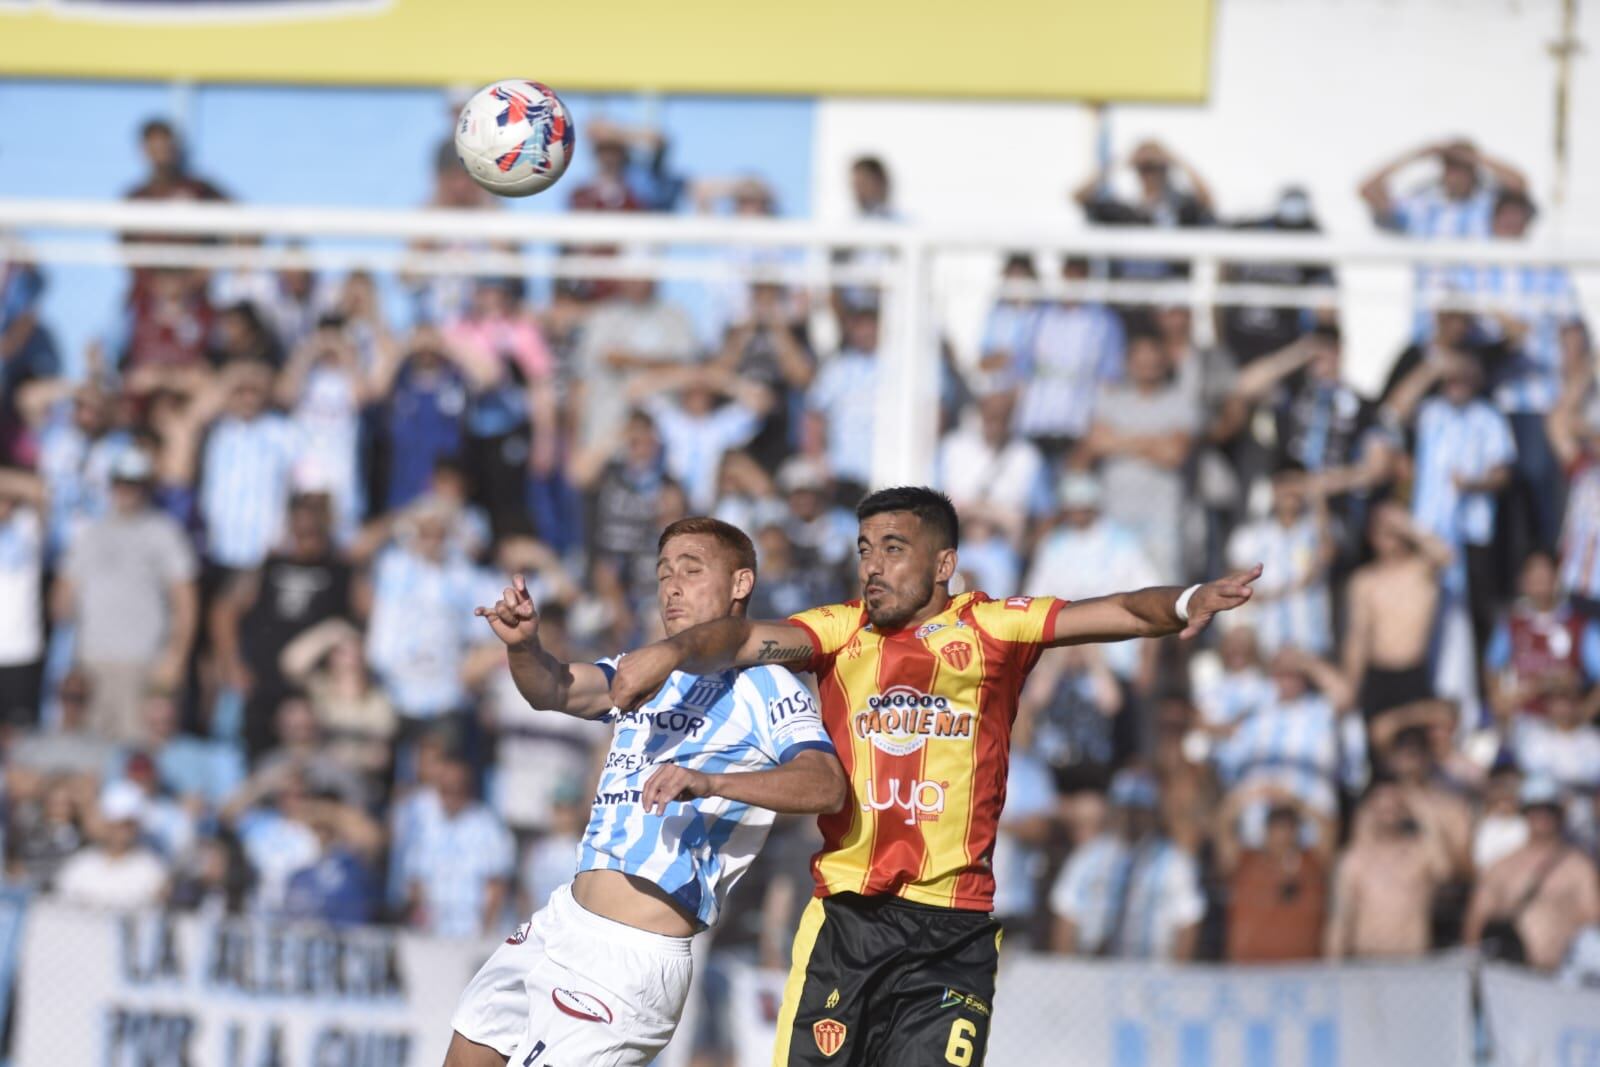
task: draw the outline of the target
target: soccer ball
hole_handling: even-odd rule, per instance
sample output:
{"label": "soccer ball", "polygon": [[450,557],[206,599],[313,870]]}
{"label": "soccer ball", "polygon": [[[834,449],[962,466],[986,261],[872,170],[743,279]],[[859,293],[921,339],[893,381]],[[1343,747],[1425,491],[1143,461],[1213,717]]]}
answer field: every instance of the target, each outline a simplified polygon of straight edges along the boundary
{"label": "soccer ball", "polygon": [[510,79],[493,83],[474,93],[461,110],[455,133],[455,147],[465,169],[479,185],[500,196],[520,197],[535,194],[551,186],[563,175],[571,159],[575,141],[575,126],[564,104],[549,87],[534,81]]}

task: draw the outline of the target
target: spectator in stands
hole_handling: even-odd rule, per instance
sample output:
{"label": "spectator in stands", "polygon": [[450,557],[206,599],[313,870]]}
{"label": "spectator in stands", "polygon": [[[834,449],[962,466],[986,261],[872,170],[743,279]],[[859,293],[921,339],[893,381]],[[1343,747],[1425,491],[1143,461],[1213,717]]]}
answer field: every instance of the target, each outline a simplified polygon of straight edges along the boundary
{"label": "spectator in stands", "polygon": [[437,936],[476,937],[495,932],[502,922],[514,866],[514,846],[510,835],[496,816],[474,798],[471,769],[465,761],[449,757],[437,769],[438,804],[408,844],[402,861],[409,889],[408,910],[413,927]]}
{"label": "spectator in stands", "polygon": [[1193,672],[1193,686],[1196,704],[1200,714],[1199,731],[1215,740],[1224,740],[1232,735],[1240,722],[1277,698],[1276,686],[1263,670],[1261,651],[1255,632],[1247,626],[1226,629],[1219,643],[1220,670],[1209,672],[1202,670],[1197,659]]}
{"label": "spectator in stands", "polygon": [[[1238,306],[1219,308],[1219,341],[1242,365],[1294,343],[1312,323],[1310,310],[1297,307]],[[1334,278],[1326,264],[1259,262],[1224,264],[1221,279],[1228,283],[1304,287],[1331,285]],[[1238,230],[1305,234],[1321,232],[1306,188],[1290,185],[1282,190],[1270,215],[1232,224]]]}
{"label": "spectator in stands", "polygon": [[277,368],[284,363],[285,348],[277,333],[266,323],[253,305],[243,303],[217,308],[211,322],[206,354],[207,360],[212,366],[221,367],[240,362],[258,362]]}
{"label": "spectator in stands", "polygon": [[94,776],[58,774],[45,776],[18,767],[15,761],[8,761],[6,788],[6,878],[7,884],[38,891],[50,891],[63,864],[83,848],[86,840],[82,812],[95,802]]}
{"label": "spectator in stands", "polygon": [[[1038,329],[1045,305],[1036,295],[1002,292],[987,313],[979,346],[978,372],[981,378],[975,389],[980,396],[990,391],[1015,387],[1019,382],[1019,369],[1031,356],[1034,335]],[[1037,285],[1038,280],[1037,268],[1032,253],[1014,252],[1006,255],[1001,268],[1000,283],[1001,287]]]}
{"label": "spectator in stands", "polygon": [[339,926],[364,924],[371,920],[378,898],[370,863],[383,843],[378,825],[360,808],[327,803],[313,807],[309,822],[320,844],[316,861],[292,874],[285,891],[284,916]]}
{"label": "spectator in stands", "polygon": [[366,642],[367,659],[402,720],[402,736],[410,736],[424,723],[444,722],[470,739],[474,724],[461,674],[467,652],[485,636],[473,625],[472,608],[483,600],[486,575],[450,547],[448,537],[454,515],[440,502],[425,499],[414,505],[394,544],[384,550],[374,563],[371,619]]}
{"label": "spectator in stands", "polygon": [[840,499],[859,499],[870,485],[873,457],[873,427],[876,420],[879,330],[879,311],[875,300],[850,303],[842,315],[842,341],[840,350],[824,361],[806,397],[807,418],[804,435],[804,452],[809,456],[825,459]]}
{"label": "spectator in stands", "polygon": [[615,624],[624,634],[632,628],[634,605],[654,593],[656,546],[662,500],[673,483],[666,473],[661,440],[651,417],[636,409],[629,415],[614,454],[589,479],[578,484],[588,492],[588,543],[590,554],[589,581],[595,593],[608,604]]}
{"label": "spectator in stands", "polygon": [[395,709],[365,661],[361,631],[343,619],[334,616],[299,633],[282,651],[280,665],[285,680],[306,692],[325,751],[341,765],[363,774],[369,795],[377,795],[388,777],[393,755],[392,744],[399,725]]}
{"label": "spectator in stands", "polygon": [[1020,938],[1021,946],[1045,948],[1047,943],[1036,937],[1041,875],[1048,865],[1046,849],[1055,835],[1057,800],[1050,773],[1042,761],[1029,752],[1013,749],[1010,762],[1006,803],[998,822],[991,866],[995,874],[994,917],[1004,924],[1009,937]]}
{"label": "spectator in stands", "polygon": [[897,215],[892,203],[892,184],[888,168],[881,158],[873,155],[862,155],[852,161],[849,174],[851,194],[856,217],[864,219],[895,219]]}
{"label": "spectator in stands", "polygon": [[1600,793],[1600,728],[1593,723],[1600,692],[1580,690],[1577,678],[1569,676],[1551,683],[1545,691],[1541,715],[1519,715],[1511,725],[1507,739],[1511,755],[1527,778],[1552,781],[1574,801],[1570,804],[1571,828],[1587,835],[1594,827],[1592,798]]}
{"label": "spectator in stands", "polygon": [[1432,823],[1419,819],[1408,804],[1403,790],[1392,778],[1378,777],[1372,782],[1356,815],[1352,838],[1337,867],[1332,890],[1332,902],[1325,942],[1325,955],[1331,959],[1422,956],[1430,948],[1430,910],[1435,891],[1449,879],[1452,866],[1448,850]]}
{"label": "spectator in stands", "polygon": [[[1106,595],[1118,589],[1147,587],[1165,580],[1150,559],[1139,539],[1116,519],[1104,513],[1105,492],[1099,480],[1088,472],[1070,471],[1062,477],[1057,494],[1059,511],[1056,524],[1038,543],[1023,587],[1053,590],[1055,595],[1074,600]],[[1150,642],[1127,642],[1106,647],[1108,662],[1120,678],[1130,682],[1152,664],[1153,646]]]}
{"label": "spectator in stands", "polygon": [[1592,861],[1567,842],[1563,832],[1563,798],[1557,785],[1548,779],[1528,778],[1521,790],[1521,802],[1528,829],[1528,842],[1490,867],[1480,879],[1466,918],[1465,941],[1470,946],[1481,946],[1487,957],[1551,972],[1559,967],[1573,939],[1584,926],[1600,921],[1600,878]]}
{"label": "spectator in stands", "polygon": [[660,296],[654,280],[635,278],[617,282],[616,296],[597,305],[586,323],[576,352],[574,372],[577,455],[574,460],[591,465],[609,455],[628,412],[625,389],[628,378],[639,371],[689,363],[697,354],[698,346],[692,322],[681,306]]}
{"label": "spectator in stands", "polygon": [[[1353,691],[1334,665],[1299,650],[1281,649],[1270,662],[1270,675],[1275,691],[1272,698],[1243,711],[1216,754],[1220,779],[1231,788],[1271,784],[1294,795],[1309,809],[1329,818],[1337,814],[1339,791],[1358,755],[1344,726],[1344,715],[1353,705]],[[1264,809],[1245,810],[1250,823],[1245,839],[1252,844],[1258,841]]]}
{"label": "spectator in stands", "polygon": [[661,438],[667,472],[686,491],[691,509],[708,512],[715,504],[717,479],[724,455],[751,442],[774,405],[775,395],[766,386],[731,375],[715,363],[638,374],[627,388],[628,400],[650,416]]}
{"label": "spectator in stands", "polygon": [[292,473],[294,486],[302,492],[313,487],[331,497],[330,532],[335,532],[342,543],[351,540],[367,508],[361,421],[364,407],[382,398],[372,394],[355,344],[342,325],[328,320],[296,348],[277,384],[277,399],[294,424],[300,452]]}
{"label": "spectator in stands", "polygon": [[129,447],[130,436],[113,422],[112,397],[94,381],[76,384],[59,379],[30,384],[19,398],[25,418],[36,441],[38,474],[47,486],[49,499],[48,542],[50,559],[57,559],[84,524],[103,515],[110,505],[110,468],[117,454]]}
{"label": "spectator in stands", "polygon": [[1046,651],[1023,688],[1013,735],[1014,750],[1029,753],[1050,772],[1068,832],[1075,843],[1082,844],[1095,837],[1103,828],[1105,811],[1104,796],[1119,758],[1117,722],[1128,702],[1123,686],[1108,664],[1102,646],[1086,645]]}
{"label": "spectator in stands", "polygon": [[0,723],[29,727],[38,722],[45,643],[42,589],[45,561],[44,530],[41,515],[46,503],[44,484],[36,477],[21,471],[0,468]]}
{"label": "spectator in stands", "polygon": [[253,890],[253,872],[237,836],[230,831],[222,830],[199,841],[194,855],[186,866],[177,872],[170,900],[173,907],[214,918],[239,916],[244,914]]}
{"label": "spectator in stands", "polygon": [[399,511],[427,492],[438,462],[461,454],[465,444],[464,417],[468,402],[468,383],[463,371],[452,362],[445,339],[436,327],[426,326],[415,329],[402,353],[380,353],[380,361],[372,372],[371,393],[383,399],[378,416],[384,468],[382,506],[385,511]]}
{"label": "spectator in stands", "polygon": [[17,407],[18,391],[29,382],[56,378],[61,372],[61,361],[53,335],[40,319],[39,308],[44,286],[43,276],[34,266],[0,258],[0,464],[19,463],[24,460],[23,423]]}
{"label": "spectator in stands", "polygon": [[684,179],[670,170],[667,161],[669,142],[659,130],[649,127],[629,128],[605,119],[595,119],[588,122],[586,134],[593,147],[597,171],[588,181],[574,188],[569,198],[569,206],[575,210],[672,212],[682,196],[686,183]]}
{"label": "spectator in stands", "polygon": [[[1215,831],[1217,872],[1226,882],[1227,922],[1226,960],[1233,963],[1258,963],[1314,959],[1320,956],[1326,919],[1329,866],[1337,843],[1336,819],[1306,807],[1292,792],[1268,784],[1242,787],[1227,794],[1217,812]],[[1239,824],[1244,809],[1266,802],[1265,827],[1260,848],[1246,848],[1240,843]]]}
{"label": "spectator in stands", "polygon": [[1014,392],[997,390],[980,397],[972,414],[942,438],[935,463],[935,484],[948,494],[960,512],[968,518],[980,513],[989,521],[1000,526],[1015,547],[1021,544],[1046,482],[1046,464],[1037,447],[1013,432]]}
{"label": "spectator in stands", "polygon": [[96,812],[96,843],[75,854],[60,867],[55,880],[55,894],[65,903],[96,909],[135,910],[157,906],[164,900],[169,888],[169,870],[158,855],[139,844],[139,822],[144,809],[144,799],[137,786],[123,780],[109,783],[101,793]]}
{"label": "spectator in stands", "polygon": [[787,461],[779,471],[777,481],[788,508],[784,529],[797,550],[797,562],[804,567],[818,566],[849,571],[853,582],[855,553],[853,534],[855,519],[851,508],[840,504],[848,495],[836,487],[825,462],[818,458],[796,456]]}
{"label": "spectator in stands", "polygon": [[801,566],[798,561],[796,548],[783,526],[774,524],[759,527],[755,539],[759,561],[761,581],[751,596],[750,609],[758,618],[785,618],[840,595],[840,587],[827,570]]}
{"label": "spectator in stands", "polygon": [[11,736],[4,752],[8,778],[20,772],[42,775],[65,775],[96,780],[116,770],[122,753],[119,744],[95,728],[90,712],[93,694],[90,677],[82,669],[74,668],[61,679],[54,696],[60,720],[52,728],[40,727]]}
{"label": "spectator in stands", "polygon": [[[1447,573],[1447,588],[1468,597],[1477,650],[1485,648],[1493,621],[1493,603],[1498,590],[1492,547],[1498,494],[1508,486],[1516,448],[1505,416],[1481,396],[1484,378],[1481,366],[1469,357],[1456,356],[1423,365],[1397,389],[1388,406],[1405,422],[1415,413],[1415,466],[1412,511],[1420,526],[1457,549],[1460,568]],[[1439,396],[1418,399],[1434,379],[1442,383]]]}
{"label": "spectator in stands", "polygon": [[966,589],[995,590],[1014,590],[1022,587],[1021,580],[1025,561],[1018,545],[1020,537],[997,516],[992,517],[979,509],[972,509],[961,521],[962,548],[957,572]]}
{"label": "spectator in stands", "polygon": [[748,450],[734,450],[724,454],[719,473],[716,502],[712,515],[745,530],[758,530],[767,525],[784,525],[791,512],[779,494],[776,481]]}
{"label": "spectator in stands", "polygon": [[144,752],[133,752],[124,763],[121,778],[111,781],[131,784],[138,790],[141,798],[141,814],[138,821],[141,839],[169,864],[180,864],[192,854],[197,835],[197,813],[193,804],[194,798],[178,798],[165,789],[153,760]]}
{"label": "spectator in stands", "polygon": [[1546,714],[1547,695],[1554,689],[1571,690],[1575,684],[1600,681],[1600,623],[1579,616],[1558,588],[1556,562],[1544,552],[1534,552],[1524,561],[1518,584],[1519,597],[1495,625],[1486,652],[1485,661],[1489,706],[1501,723],[1509,723],[1517,716]]}
{"label": "spectator in stands", "polygon": [[159,689],[146,693],[141,705],[142,731],[128,748],[129,757],[140,754],[151,761],[161,790],[184,801],[197,810],[213,809],[233,795],[245,778],[244,754],[235,745],[180,732],[181,713],[177,696]]}
{"label": "spectator in stands", "polygon": [[[1528,187],[1524,174],[1509,163],[1491,157],[1465,139],[1424,144],[1402,154],[1372,173],[1358,188],[1378,226],[1419,238],[1482,238],[1490,235],[1495,193],[1500,189],[1526,194]],[[1409,195],[1396,196],[1391,187],[1397,174],[1425,160],[1438,161],[1438,177]]]}
{"label": "spectator in stands", "polygon": [[262,754],[255,764],[254,775],[275,781],[293,776],[313,796],[330,798],[350,807],[365,807],[370,801],[369,791],[360,769],[347,765],[328,747],[312,708],[304,696],[292,693],[284,699],[276,711],[275,747]]}
{"label": "spectator in stands", "polygon": [[284,651],[297,636],[329,619],[355,616],[354,571],[333,549],[328,496],[299,494],[289,501],[286,544],[268,555],[258,568],[242,573],[225,588],[209,613],[211,642],[225,683],[246,697],[244,737],[248,751],[257,756],[270,744],[276,710],[291,688],[280,666]]}
{"label": "spectator in stands", "polygon": [[[1088,434],[1102,386],[1123,379],[1126,338],[1121,319],[1104,305],[1073,295],[1041,307],[1028,335],[1011,340],[1009,376],[1021,384],[1016,415],[1018,433],[1034,442],[1052,461],[1065,455]],[[1062,278],[1068,282],[1084,282],[1090,273],[1087,259],[1067,256],[1062,263]]]}
{"label": "spectator in stands", "polygon": [[1600,412],[1595,405],[1595,371],[1588,330],[1575,324],[1562,330],[1563,387],[1561,395],[1546,424],[1549,441],[1563,469],[1569,472],[1563,530],[1560,545],[1560,586],[1582,612],[1592,618],[1600,617],[1600,462]]}
{"label": "spectator in stands", "polygon": [[1440,604],[1440,576],[1455,557],[1449,545],[1416,523],[1401,504],[1388,500],[1373,510],[1368,534],[1375,558],[1355,572],[1348,585],[1347,629],[1343,649],[1343,667],[1350,684],[1357,687],[1359,707],[1370,720],[1391,709],[1434,696],[1430,651]]}
{"label": "spectator in stands", "polygon": [[89,724],[94,731],[112,740],[131,740],[139,734],[139,700],[149,685],[172,689],[183,679],[197,624],[196,562],[186,537],[173,519],[150,508],[149,490],[154,468],[146,454],[131,450],[119,454],[112,468],[112,511],[83,530],[72,545],[51,596],[56,620],[76,622],[75,655],[90,684]]}
{"label": "spectator in stands", "polygon": [[[1146,140],[1137,145],[1124,159],[1123,165],[1133,170],[1138,182],[1138,198],[1132,201],[1118,200],[1112,186],[1111,159],[1103,160],[1100,169],[1074,191],[1074,197],[1091,222],[1122,225],[1150,225],[1163,227],[1208,225],[1214,220],[1214,205],[1209,187],[1195,169],[1158,141]],[[1174,180],[1174,170],[1181,176],[1181,183]]]}
{"label": "spectator in stands", "polygon": [[119,369],[125,372],[146,367],[193,368],[206,365],[213,353],[210,345],[215,323],[215,313],[202,287],[190,272],[163,268],[150,268],[136,272],[136,282],[119,329],[111,339],[109,347]]}
{"label": "spectator in stands", "polygon": [[[1473,808],[1447,783],[1437,764],[1426,726],[1406,726],[1390,735],[1388,731],[1377,728],[1388,724],[1378,723],[1373,732],[1374,762],[1392,776],[1413,819],[1422,827],[1422,835],[1442,848],[1450,865],[1434,889],[1430,904],[1430,944],[1436,949],[1456,945],[1461,940],[1461,921],[1470,891],[1473,872],[1472,858]],[[1406,721],[1406,708],[1389,713],[1385,719]]]}
{"label": "spectator in stands", "polygon": [[1160,799],[1155,781],[1144,771],[1122,771],[1113,782],[1110,793],[1113,829],[1078,849],[1067,862],[1050,893],[1049,903],[1056,922],[1051,944],[1056,952],[1123,959],[1184,961],[1193,957],[1199,924],[1205,908],[1193,859],[1173,846],[1162,833],[1156,813]]}
{"label": "spectator in stands", "polygon": [[293,467],[301,452],[298,434],[289,419],[269,407],[274,374],[268,365],[242,362],[221,370],[213,397],[204,402],[205,412],[216,411],[203,445],[198,502],[206,533],[206,560],[219,577],[260,566],[283,533],[291,491]]}
{"label": "spectator in stands", "polygon": [[1521,770],[1513,759],[1499,759],[1488,775],[1474,832],[1473,851],[1473,865],[1475,877],[1479,877],[1498,860],[1515,851],[1527,842],[1528,828],[1521,810],[1519,795],[1523,780]]}
{"label": "spectator in stands", "polygon": [[1253,597],[1239,618],[1229,617],[1230,626],[1251,625],[1268,656],[1282,647],[1296,647],[1323,657],[1334,651],[1328,575],[1337,551],[1329,535],[1326,501],[1300,467],[1286,466],[1272,477],[1272,512],[1267,518],[1236,528],[1229,542],[1227,556],[1230,569],[1246,568],[1260,561],[1264,568]]}
{"label": "spectator in stands", "polygon": [[[576,875],[580,845],[592,808],[587,794],[576,779],[560,778],[550,783],[550,807],[543,833],[527,848],[521,864],[520,893],[516,915],[532,914],[545,906],[552,894]],[[573,716],[551,715],[571,723]],[[545,623],[541,619],[541,641]]]}
{"label": "spectator in stands", "polygon": [[320,842],[311,825],[316,802],[291,762],[279,762],[267,773],[253,773],[218,812],[224,826],[236,833],[250,865],[254,889],[250,909],[257,915],[282,915],[290,879],[298,871],[314,864],[320,853]]}
{"label": "spectator in stands", "polygon": [[1184,472],[1198,429],[1198,411],[1173,380],[1166,353],[1153,335],[1139,335],[1130,339],[1127,362],[1128,383],[1106,387],[1096,407],[1095,419],[1084,445],[1085,458],[1099,463],[1106,489],[1106,514],[1130,530],[1165,581],[1174,581],[1182,578],[1180,543],[1177,535],[1184,510],[1185,484]]}
{"label": "spectator in stands", "polygon": [[149,169],[144,181],[125,195],[132,200],[179,200],[219,201],[228,199],[215,185],[189,170],[184,146],[173,124],[163,119],[149,119],[140,127],[140,145]]}
{"label": "spectator in stands", "polygon": [[774,472],[792,452],[799,432],[792,415],[816,376],[817,368],[803,317],[799,317],[795,303],[781,285],[758,282],[750,287],[748,316],[728,328],[715,364],[724,374],[767,387],[775,398],[748,450],[767,472]]}

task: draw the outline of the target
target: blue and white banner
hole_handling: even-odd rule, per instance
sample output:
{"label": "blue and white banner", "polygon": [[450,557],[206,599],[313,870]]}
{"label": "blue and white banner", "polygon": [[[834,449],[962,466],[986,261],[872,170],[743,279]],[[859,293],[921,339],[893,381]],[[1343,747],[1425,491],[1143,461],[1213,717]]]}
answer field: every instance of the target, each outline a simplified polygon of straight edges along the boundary
{"label": "blue and white banner", "polygon": [[1600,1067],[1600,990],[1563,985],[1549,977],[1509,966],[1486,964],[1481,973],[1481,996],[1494,1067]]}
{"label": "blue and white banner", "polygon": [[1166,966],[1030,956],[1010,959],[1000,970],[988,1060],[989,1067],[1364,1067],[1401,1063],[1408,1067],[1459,1067],[1472,1061],[1470,973],[1462,964],[1440,961],[1420,964],[1258,967]]}
{"label": "blue and white banner", "polygon": [[449,1041],[451,1016],[459,993],[492,946],[420,937],[377,928],[342,929],[149,913],[120,916],[36,903],[28,915],[19,984],[13,1067],[58,1067],[67,1063],[125,1067],[438,1067]]}

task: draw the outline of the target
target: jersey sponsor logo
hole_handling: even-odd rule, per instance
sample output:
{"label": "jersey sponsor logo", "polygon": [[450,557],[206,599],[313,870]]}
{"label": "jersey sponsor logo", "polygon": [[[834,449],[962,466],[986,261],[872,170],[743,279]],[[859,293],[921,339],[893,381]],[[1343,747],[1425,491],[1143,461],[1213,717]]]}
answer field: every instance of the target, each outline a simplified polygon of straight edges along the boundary
{"label": "jersey sponsor logo", "polygon": [[1009,610],[1026,610],[1030,607],[1033,600],[1032,596],[1014,596],[1006,599],[1005,604],[1005,608]]}
{"label": "jersey sponsor logo", "polygon": [[841,998],[839,988],[834,988],[825,1001],[825,1009],[831,1010],[839,1005]]}
{"label": "jersey sponsor logo", "polygon": [[929,636],[945,628],[946,624],[942,623],[927,623],[920,627],[915,632],[916,639],[921,640],[925,639]]}
{"label": "jersey sponsor logo", "polygon": [[590,993],[562,988],[557,988],[552,991],[551,998],[555,1006],[566,1015],[583,1020],[608,1024],[613,1021],[612,1011],[601,999]]}
{"label": "jersey sponsor logo", "polygon": [[696,736],[705,725],[705,717],[681,710],[655,711],[637,710],[616,715],[615,722],[619,725],[641,725],[665,732]]}
{"label": "jersey sponsor logo", "polygon": [[938,819],[945,809],[947,782],[937,782],[930,780],[888,778],[881,798],[878,782],[869,777],[865,783],[865,802],[861,804],[861,810],[884,811],[892,809],[905,812],[904,824],[910,826],[920,821],[933,821]]}
{"label": "jersey sponsor logo", "polygon": [[824,1057],[830,1058],[838,1052],[846,1040],[848,1029],[845,1024],[833,1019],[822,1019],[812,1025],[814,1039],[818,1049]]}
{"label": "jersey sponsor logo", "polygon": [[767,706],[769,723],[774,726],[782,724],[785,720],[794,716],[816,715],[815,705],[808,693],[801,692],[769,700]]}
{"label": "jersey sponsor logo", "polygon": [[523,922],[511,936],[507,938],[505,943],[511,945],[518,945],[523,944],[526,940],[531,926],[531,922]]}
{"label": "jersey sponsor logo", "polygon": [[626,789],[613,791],[601,791],[596,793],[593,804],[597,806],[612,806],[623,804],[641,802],[642,791],[638,789]]}
{"label": "jersey sponsor logo", "polygon": [[954,670],[960,671],[964,670],[971,664],[973,653],[971,644],[963,640],[949,642],[940,648],[940,655]]}
{"label": "jersey sponsor logo", "polygon": [[639,753],[616,751],[609,751],[604,764],[606,769],[616,769],[630,773],[641,769],[651,762],[647,757]]}
{"label": "jersey sponsor logo", "polygon": [[852,729],[857,738],[868,741],[879,750],[892,755],[906,755],[920,750],[929,738],[972,738],[975,715],[970,711],[954,708],[946,697],[926,693],[907,687],[895,687],[869,698],[867,708],[856,712],[852,720]]}
{"label": "jersey sponsor logo", "polygon": [[990,1006],[980,998],[973,995],[963,993],[950,987],[944,987],[940,1008],[950,1008],[955,1007],[964,1008],[985,1017],[990,1016]]}

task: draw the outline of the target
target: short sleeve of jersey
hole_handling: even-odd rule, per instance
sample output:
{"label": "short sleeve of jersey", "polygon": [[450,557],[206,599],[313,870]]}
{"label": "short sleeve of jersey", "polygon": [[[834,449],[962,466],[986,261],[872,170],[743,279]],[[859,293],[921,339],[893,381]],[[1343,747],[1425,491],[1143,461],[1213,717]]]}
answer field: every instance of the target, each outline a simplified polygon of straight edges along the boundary
{"label": "short sleeve of jersey", "polygon": [[745,696],[754,702],[751,712],[755,718],[763,749],[780,764],[788,762],[806,750],[819,750],[833,753],[835,749],[822,722],[816,702],[808,690],[787,670],[776,667],[759,667],[745,671],[741,678],[750,686]]}
{"label": "short sleeve of jersey", "polygon": [[1054,632],[1056,617],[1069,601],[1054,597],[1013,596],[1005,599],[991,600],[976,604],[972,609],[974,618],[985,632],[1000,640],[1020,645],[1041,645],[1048,642]]}
{"label": "short sleeve of jersey", "polygon": [[809,609],[791,616],[788,621],[802,628],[811,638],[814,648],[813,658],[805,665],[811,669],[816,669],[830,661],[860,630],[861,609],[859,605],[838,604]]}
{"label": "short sleeve of jersey", "polygon": [[[594,661],[594,665],[605,675],[608,686],[614,682],[616,671],[623,654],[612,656]],[[597,717],[595,721],[610,723],[614,721],[612,711],[608,711]]]}

